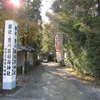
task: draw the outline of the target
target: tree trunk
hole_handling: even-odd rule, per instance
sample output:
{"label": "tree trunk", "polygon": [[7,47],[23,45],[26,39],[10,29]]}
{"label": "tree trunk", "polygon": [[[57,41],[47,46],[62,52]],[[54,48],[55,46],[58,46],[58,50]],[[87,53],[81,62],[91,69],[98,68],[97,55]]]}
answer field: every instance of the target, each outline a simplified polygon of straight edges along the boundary
{"label": "tree trunk", "polygon": [[97,0],[98,8],[98,15],[100,15],[100,0]]}

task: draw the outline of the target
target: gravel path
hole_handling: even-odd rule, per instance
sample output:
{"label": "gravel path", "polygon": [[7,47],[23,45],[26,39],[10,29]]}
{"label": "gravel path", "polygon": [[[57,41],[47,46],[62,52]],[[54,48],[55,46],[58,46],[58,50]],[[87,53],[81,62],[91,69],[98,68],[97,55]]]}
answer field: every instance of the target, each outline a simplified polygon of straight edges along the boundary
{"label": "gravel path", "polygon": [[[98,89],[93,88],[89,87],[82,83],[73,75],[63,67],[60,66],[56,63],[53,62],[49,63],[43,63],[42,66],[38,67],[35,71],[32,71],[29,75],[25,76],[22,76],[18,77],[19,82],[20,81],[23,80],[24,81],[23,85],[20,90],[19,90],[15,93],[11,95],[7,95],[6,97],[11,98],[15,98],[19,100],[100,100],[100,90]],[[21,84],[20,82],[18,83]]]}

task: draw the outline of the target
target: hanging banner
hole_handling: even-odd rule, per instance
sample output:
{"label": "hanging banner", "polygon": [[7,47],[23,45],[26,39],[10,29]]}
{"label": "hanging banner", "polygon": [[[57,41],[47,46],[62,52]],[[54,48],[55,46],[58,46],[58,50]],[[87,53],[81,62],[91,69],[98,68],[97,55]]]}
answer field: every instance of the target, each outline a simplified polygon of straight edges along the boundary
{"label": "hanging banner", "polygon": [[55,47],[57,53],[59,50],[59,42],[58,35],[56,35],[55,38]]}
{"label": "hanging banner", "polygon": [[63,60],[62,59],[61,53],[57,52],[56,54],[58,63],[59,62]]}
{"label": "hanging banner", "polygon": [[17,23],[15,21],[11,20],[6,20],[5,23],[5,27],[4,42],[4,50],[3,65],[3,83],[2,88],[6,90],[10,90],[14,88],[15,86],[16,88],[16,68],[17,64],[16,66],[17,58],[17,42],[16,44],[17,40]]}

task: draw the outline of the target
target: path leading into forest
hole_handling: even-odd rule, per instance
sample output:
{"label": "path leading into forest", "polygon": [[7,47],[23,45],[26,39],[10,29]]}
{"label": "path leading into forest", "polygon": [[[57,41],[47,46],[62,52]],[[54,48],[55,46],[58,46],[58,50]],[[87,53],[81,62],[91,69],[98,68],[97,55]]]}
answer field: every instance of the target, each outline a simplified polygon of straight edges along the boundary
{"label": "path leading into forest", "polygon": [[52,62],[48,62],[50,63],[44,63],[40,66],[34,71],[32,71],[29,75],[25,76],[22,76],[18,78],[18,80],[22,80],[27,81],[21,85],[23,86],[18,90],[18,91],[13,94],[5,95],[5,96],[0,98],[0,100],[100,100],[100,92],[99,88],[98,90],[94,88],[86,86],[85,84],[81,83],[81,81],[67,70],[67,68],[63,67],[62,68],[59,64]]}

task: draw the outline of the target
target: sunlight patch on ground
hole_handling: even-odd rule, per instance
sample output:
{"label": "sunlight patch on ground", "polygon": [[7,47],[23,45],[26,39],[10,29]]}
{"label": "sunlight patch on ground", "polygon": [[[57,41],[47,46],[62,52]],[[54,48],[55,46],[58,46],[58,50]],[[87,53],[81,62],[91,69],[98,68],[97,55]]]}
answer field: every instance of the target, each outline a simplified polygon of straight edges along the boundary
{"label": "sunlight patch on ground", "polygon": [[92,83],[94,82],[94,78],[85,76],[78,73],[74,70],[71,68],[65,68],[67,72],[68,71],[69,72],[80,80],[81,82],[91,86],[91,85],[95,85]]}

